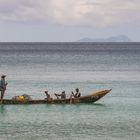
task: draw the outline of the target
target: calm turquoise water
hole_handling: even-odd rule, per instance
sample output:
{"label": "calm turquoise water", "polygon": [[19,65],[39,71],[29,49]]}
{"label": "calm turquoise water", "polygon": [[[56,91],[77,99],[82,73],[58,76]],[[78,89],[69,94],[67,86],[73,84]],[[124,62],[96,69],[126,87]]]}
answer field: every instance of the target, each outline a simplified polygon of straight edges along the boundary
{"label": "calm turquoise water", "polygon": [[20,95],[26,93],[30,95],[35,99],[40,98],[40,99],[45,98],[43,91],[48,89],[52,96],[54,92],[60,92],[64,89],[69,97],[70,92],[77,87],[79,87],[82,94],[85,95],[95,90],[102,89],[108,89],[113,88],[112,92],[94,104],[62,105],[0,105],[0,140],[33,140],[44,140],[49,139],[56,140],[60,139],[61,140],[83,140],[87,139],[92,140],[100,140],[98,139],[107,140],[140,140],[140,61],[140,43],[128,44],[76,44],[64,43],[43,44],[39,43],[33,44],[9,44],[0,44],[0,73],[7,74],[8,87],[4,98],[11,98],[16,95]]}

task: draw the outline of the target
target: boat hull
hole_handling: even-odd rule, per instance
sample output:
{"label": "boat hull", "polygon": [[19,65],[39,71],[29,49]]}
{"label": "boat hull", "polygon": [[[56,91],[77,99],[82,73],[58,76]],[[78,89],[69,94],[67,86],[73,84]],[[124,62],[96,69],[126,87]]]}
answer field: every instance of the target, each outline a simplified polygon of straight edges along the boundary
{"label": "boat hull", "polygon": [[2,103],[3,104],[8,104],[6,105],[11,104],[70,104],[85,103],[92,103],[97,101],[111,91],[111,89],[109,90],[102,90],[94,92],[91,94],[86,96],[82,96],[78,98],[74,98],[62,99],[44,100],[46,99],[41,100],[37,100],[23,101],[14,101],[10,99],[4,99]]}

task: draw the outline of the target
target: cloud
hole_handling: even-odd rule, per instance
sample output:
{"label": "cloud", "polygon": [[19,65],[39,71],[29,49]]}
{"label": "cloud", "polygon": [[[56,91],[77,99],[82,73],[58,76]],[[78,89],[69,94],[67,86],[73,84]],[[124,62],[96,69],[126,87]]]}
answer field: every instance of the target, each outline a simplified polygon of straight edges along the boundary
{"label": "cloud", "polygon": [[67,25],[72,26],[80,25],[81,26],[92,26],[103,27],[117,25],[131,23],[140,22],[140,1],[138,0],[124,0],[126,1],[118,0],[85,0],[0,0],[0,21],[3,22],[45,22],[47,23],[48,21],[57,24],[61,24],[67,26]]}

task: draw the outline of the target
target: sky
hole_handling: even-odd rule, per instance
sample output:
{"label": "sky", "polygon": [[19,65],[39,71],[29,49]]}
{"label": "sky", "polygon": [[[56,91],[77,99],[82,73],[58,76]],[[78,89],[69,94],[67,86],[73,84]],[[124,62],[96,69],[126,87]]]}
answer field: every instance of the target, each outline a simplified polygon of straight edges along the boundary
{"label": "sky", "polygon": [[131,40],[136,41],[140,41],[140,0],[0,0],[0,42],[43,42],[53,42],[51,41],[61,42],[76,41],[82,38],[88,37],[91,38],[106,38],[112,36],[120,35],[124,35],[128,36]]}

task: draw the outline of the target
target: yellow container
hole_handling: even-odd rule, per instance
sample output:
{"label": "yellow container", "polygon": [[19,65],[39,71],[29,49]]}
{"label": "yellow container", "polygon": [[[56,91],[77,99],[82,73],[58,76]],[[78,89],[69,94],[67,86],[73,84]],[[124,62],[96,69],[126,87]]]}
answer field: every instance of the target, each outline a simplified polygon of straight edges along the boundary
{"label": "yellow container", "polygon": [[18,99],[19,101],[24,102],[25,99],[24,96],[19,96]]}

